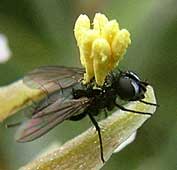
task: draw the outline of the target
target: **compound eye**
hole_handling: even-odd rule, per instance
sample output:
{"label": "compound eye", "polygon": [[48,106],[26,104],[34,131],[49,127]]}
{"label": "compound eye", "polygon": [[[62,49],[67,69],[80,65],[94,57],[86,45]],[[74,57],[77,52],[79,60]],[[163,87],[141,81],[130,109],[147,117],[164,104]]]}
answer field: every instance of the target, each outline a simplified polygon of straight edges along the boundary
{"label": "compound eye", "polygon": [[118,87],[118,94],[120,97],[121,98],[125,100],[134,100],[139,93],[139,86],[136,81],[133,80],[128,77],[121,77],[119,78]]}

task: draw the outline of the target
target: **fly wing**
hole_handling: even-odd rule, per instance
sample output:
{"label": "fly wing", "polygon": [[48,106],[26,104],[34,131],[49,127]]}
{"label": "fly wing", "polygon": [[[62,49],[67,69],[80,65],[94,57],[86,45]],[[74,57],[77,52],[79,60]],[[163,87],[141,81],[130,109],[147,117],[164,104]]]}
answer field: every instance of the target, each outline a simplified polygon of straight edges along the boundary
{"label": "fly wing", "polygon": [[24,77],[23,82],[28,86],[32,88],[43,88],[41,89],[48,91],[46,92],[51,92],[62,89],[70,87],[76,83],[78,83],[79,80],[83,78],[84,70],[85,69],[79,68],[72,68],[61,66],[42,66],[30,72]]}
{"label": "fly wing", "polygon": [[19,142],[26,142],[31,141],[37,138],[38,138],[46,133],[51,129],[53,128],[58,124],[71,117],[71,116],[79,114],[83,112],[89,104],[89,99],[84,97],[83,98],[77,99],[78,100],[74,99],[61,101],[61,99],[58,100],[54,103],[36,113],[32,116],[32,118],[23,123],[17,132],[16,139]]}

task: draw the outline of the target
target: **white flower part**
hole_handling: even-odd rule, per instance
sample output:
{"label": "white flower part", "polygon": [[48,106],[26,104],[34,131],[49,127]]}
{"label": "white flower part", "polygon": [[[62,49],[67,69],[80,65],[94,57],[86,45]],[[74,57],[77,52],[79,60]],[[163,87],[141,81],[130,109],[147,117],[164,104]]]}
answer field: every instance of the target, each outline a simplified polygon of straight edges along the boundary
{"label": "white flower part", "polygon": [[124,148],[135,140],[137,131],[136,131],[128,138],[115,149],[114,152],[115,153],[119,152],[124,149]]}
{"label": "white flower part", "polygon": [[8,45],[8,41],[5,35],[1,34],[0,35],[0,63],[4,63],[7,62],[10,58],[12,54]]}

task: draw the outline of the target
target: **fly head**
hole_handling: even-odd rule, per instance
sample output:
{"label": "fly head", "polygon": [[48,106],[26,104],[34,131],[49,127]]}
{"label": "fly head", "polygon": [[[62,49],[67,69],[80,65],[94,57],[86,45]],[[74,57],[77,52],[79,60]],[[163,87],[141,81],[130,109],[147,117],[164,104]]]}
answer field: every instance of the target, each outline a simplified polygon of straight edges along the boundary
{"label": "fly head", "polygon": [[116,88],[118,96],[122,99],[128,101],[134,101],[143,99],[145,97],[144,94],[146,91],[146,86],[149,84],[140,80],[140,79],[134,72],[130,71],[126,71],[124,72],[120,72],[116,79]]}

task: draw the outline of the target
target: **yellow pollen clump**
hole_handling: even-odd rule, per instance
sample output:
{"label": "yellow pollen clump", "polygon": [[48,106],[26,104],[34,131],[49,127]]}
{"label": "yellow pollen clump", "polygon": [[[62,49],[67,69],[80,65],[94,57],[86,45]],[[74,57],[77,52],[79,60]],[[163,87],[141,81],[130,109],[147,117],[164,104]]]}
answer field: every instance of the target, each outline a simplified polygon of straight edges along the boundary
{"label": "yellow pollen clump", "polygon": [[126,29],[119,29],[119,23],[115,20],[109,20],[104,14],[96,13],[93,21],[93,25],[91,25],[90,21],[87,15],[81,14],[76,21],[74,29],[74,32],[78,47],[79,47],[81,64],[82,64],[86,71],[84,75],[84,83],[89,83],[94,76],[96,81],[97,85],[102,86],[106,77],[109,72],[117,66],[120,60],[125,53],[130,43],[131,43],[130,34]]}

